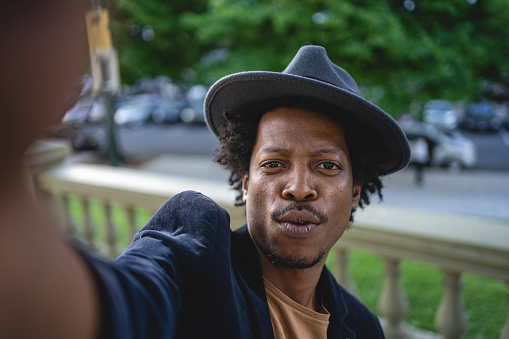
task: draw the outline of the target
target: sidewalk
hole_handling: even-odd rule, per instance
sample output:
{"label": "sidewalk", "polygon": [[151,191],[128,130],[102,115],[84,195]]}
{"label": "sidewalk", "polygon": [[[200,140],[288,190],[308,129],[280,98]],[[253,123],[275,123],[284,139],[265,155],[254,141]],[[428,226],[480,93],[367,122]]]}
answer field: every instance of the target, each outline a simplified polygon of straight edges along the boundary
{"label": "sidewalk", "polygon": [[509,172],[497,171],[473,170],[461,171],[456,173],[438,168],[432,168],[425,171],[423,185],[418,187],[414,182],[414,168],[408,168],[390,176],[383,182],[386,186],[384,193],[384,203],[405,207],[429,211],[479,216],[509,220]]}
{"label": "sidewalk", "polygon": [[[414,173],[413,168],[409,168],[387,177],[384,181],[385,187],[383,191],[385,204],[398,206],[427,211],[481,216],[492,218],[509,220],[509,172],[495,171],[467,170],[455,173],[439,168],[432,168],[425,171],[423,185],[417,186],[414,182]],[[206,179],[227,183],[229,173],[217,164],[213,163],[208,156],[178,155],[166,154],[157,157],[138,166],[138,168],[159,173],[169,173],[186,177]],[[378,203],[377,198],[373,198],[372,204]]]}

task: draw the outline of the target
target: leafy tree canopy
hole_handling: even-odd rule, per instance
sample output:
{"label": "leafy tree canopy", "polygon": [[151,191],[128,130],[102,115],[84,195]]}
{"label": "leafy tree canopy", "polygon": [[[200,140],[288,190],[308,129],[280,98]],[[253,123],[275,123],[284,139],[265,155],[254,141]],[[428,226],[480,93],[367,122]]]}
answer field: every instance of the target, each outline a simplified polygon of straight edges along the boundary
{"label": "leafy tree canopy", "polygon": [[[394,115],[408,111],[409,103],[436,98],[454,100],[473,100],[483,80],[503,83],[508,81],[509,65],[507,58],[509,54],[509,8],[507,0],[451,0],[447,1],[397,0],[309,0],[305,1],[275,0],[176,0],[172,1],[146,0],[142,2],[131,0],[117,0],[113,7],[114,37],[120,50],[123,80],[131,81],[142,75],[168,74],[175,79],[185,78],[191,81],[210,83],[227,74],[248,70],[282,71],[302,45],[315,44],[325,46],[331,60],[348,71],[357,81],[365,97],[379,104]],[[146,36],[146,26],[150,26],[155,34]]]}

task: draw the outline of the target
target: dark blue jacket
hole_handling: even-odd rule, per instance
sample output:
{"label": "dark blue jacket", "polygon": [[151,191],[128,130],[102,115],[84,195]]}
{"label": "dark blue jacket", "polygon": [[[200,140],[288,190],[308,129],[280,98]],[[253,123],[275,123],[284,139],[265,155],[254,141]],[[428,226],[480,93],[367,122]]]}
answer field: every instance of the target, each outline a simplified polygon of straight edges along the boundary
{"label": "dark blue jacket", "polygon": [[[235,232],[229,230],[229,217],[226,211],[204,195],[194,192],[184,192],[174,197],[164,204],[141,231],[136,235],[132,243],[120,257],[112,261],[106,261],[83,254],[88,261],[98,283],[102,306],[102,337],[123,339],[138,338],[274,338],[264,287],[258,255],[245,225]],[[330,314],[328,338],[373,339],[384,337],[377,319],[368,309],[339,285],[328,270],[324,269],[317,287]]]}

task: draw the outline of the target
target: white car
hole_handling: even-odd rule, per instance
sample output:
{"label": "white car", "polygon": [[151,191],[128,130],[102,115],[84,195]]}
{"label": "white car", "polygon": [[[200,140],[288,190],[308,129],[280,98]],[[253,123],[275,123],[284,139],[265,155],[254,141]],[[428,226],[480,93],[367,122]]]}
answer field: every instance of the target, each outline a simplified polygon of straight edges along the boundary
{"label": "white car", "polygon": [[149,94],[144,94],[131,97],[129,100],[120,105],[116,111],[114,116],[114,120],[117,125],[127,125],[132,127],[139,126],[150,120],[153,111],[155,110],[156,106],[155,102]]}
{"label": "white car", "polygon": [[475,166],[477,162],[477,149],[474,143],[470,140],[465,138],[458,133],[446,133],[439,129],[431,125],[422,123],[412,123],[401,127],[407,136],[409,142],[420,137],[424,138],[428,144],[430,157],[429,161],[429,165],[447,167],[451,169],[467,168],[471,168]]}
{"label": "white car", "polygon": [[450,102],[445,100],[430,100],[425,104],[423,112],[423,120],[427,123],[435,126],[441,129],[448,130],[453,130],[457,128],[458,124],[458,116],[455,109],[454,105]]}

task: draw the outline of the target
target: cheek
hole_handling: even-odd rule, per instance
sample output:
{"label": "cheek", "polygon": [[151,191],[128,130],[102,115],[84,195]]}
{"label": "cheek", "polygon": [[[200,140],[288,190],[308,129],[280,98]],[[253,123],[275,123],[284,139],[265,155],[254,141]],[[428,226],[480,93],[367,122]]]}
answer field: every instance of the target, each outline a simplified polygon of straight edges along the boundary
{"label": "cheek", "polygon": [[246,202],[247,210],[251,212],[251,216],[260,217],[260,212],[265,209],[265,205],[267,198],[263,191],[265,191],[263,188],[256,185],[253,185],[248,188],[246,196],[247,197]]}
{"label": "cheek", "polygon": [[341,223],[345,223],[349,220],[353,203],[354,203],[353,198],[352,188],[348,187],[347,188],[348,184],[343,186],[339,187],[328,195],[327,200],[329,205],[329,209],[331,216],[332,216]]}
{"label": "cheek", "polygon": [[261,182],[252,177],[247,190],[246,199],[246,210],[248,223],[258,227],[263,227],[266,223],[270,221],[270,213],[277,197],[277,193],[273,183]]}

